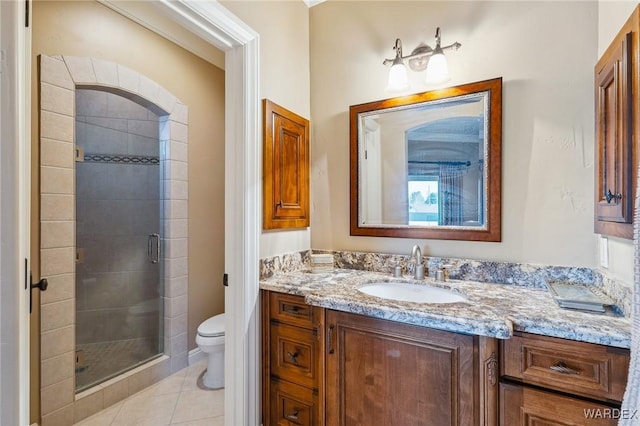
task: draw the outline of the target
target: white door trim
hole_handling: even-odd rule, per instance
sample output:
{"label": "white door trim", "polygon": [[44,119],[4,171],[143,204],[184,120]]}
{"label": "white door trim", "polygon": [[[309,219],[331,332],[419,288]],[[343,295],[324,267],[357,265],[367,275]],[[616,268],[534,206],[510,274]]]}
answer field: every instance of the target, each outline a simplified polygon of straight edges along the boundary
{"label": "white door trim", "polygon": [[[225,270],[229,275],[229,285],[225,293],[226,327],[226,354],[225,424],[240,425],[260,425],[260,373],[258,280],[260,213],[260,178],[261,168],[259,104],[259,35],[220,4],[214,1],[180,0],[174,1],[163,0],[152,3],[177,23],[225,52]],[[146,22],[144,14],[137,10],[123,10],[116,0],[100,0],[105,4],[153,31],[153,25]]]}
{"label": "white door trim", "polygon": [[0,2],[0,38],[2,54],[0,62],[2,81],[0,115],[1,128],[0,171],[0,239],[0,314],[2,318],[0,325],[0,424],[28,425],[29,421],[29,289],[25,289],[27,272],[30,266],[30,180],[31,170],[30,145],[31,29],[24,25],[27,11],[23,0],[14,2]]}

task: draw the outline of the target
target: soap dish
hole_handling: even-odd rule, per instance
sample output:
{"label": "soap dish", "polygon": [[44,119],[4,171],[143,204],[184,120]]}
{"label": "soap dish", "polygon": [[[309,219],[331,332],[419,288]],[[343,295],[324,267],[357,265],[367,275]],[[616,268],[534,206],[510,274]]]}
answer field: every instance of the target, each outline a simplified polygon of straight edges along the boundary
{"label": "soap dish", "polygon": [[614,305],[614,302],[599,289],[597,287],[580,283],[563,281],[549,281],[548,287],[559,306],[563,308],[585,310],[585,311],[603,313],[606,311],[605,307]]}

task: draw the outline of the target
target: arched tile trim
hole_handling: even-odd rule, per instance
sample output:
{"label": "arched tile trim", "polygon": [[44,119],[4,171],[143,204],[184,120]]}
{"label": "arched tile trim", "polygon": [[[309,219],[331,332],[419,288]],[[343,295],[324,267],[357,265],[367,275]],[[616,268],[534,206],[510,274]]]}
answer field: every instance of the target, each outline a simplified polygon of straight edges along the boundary
{"label": "arched tile trim", "polygon": [[[40,55],[40,189],[41,255],[41,276],[49,278],[50,287],[41,297],[41,404],[42,424],[72,424],[136,392],[186,366],[188,359],[187,333],[188,241],[188,108],[162,86],[137,72],[116,63],[88,57]],[[161,189],[164,274],[164,356],[84,392],[75,395],[75,175],[74,171],[75,93],[76,88],[90,88],[118,94],[144,105],[160,116]]]}

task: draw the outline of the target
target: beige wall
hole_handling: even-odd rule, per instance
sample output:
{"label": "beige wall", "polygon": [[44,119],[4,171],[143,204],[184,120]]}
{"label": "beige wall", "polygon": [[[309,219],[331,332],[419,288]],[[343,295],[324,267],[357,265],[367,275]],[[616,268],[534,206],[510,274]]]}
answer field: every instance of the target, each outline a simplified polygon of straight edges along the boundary
{"label": "beige wall", "polygon": [[[604,1],[600,0],[598,3],[598,58],[605,51],[622,26],[630,16],[632,12],[638,4],[636,1]],[[613,277],[631,286],[633,282],[633,263],[634,249],[632,241],[618,238],[607,238],[607,246],[609,263],[608,269],[602,269]],[[600,240],[600,244],[604,244],[604,240]]]}
{"label": "beige wall", "polygon": [[[302,0],[295,1],[221,1],[223,5],[247,24],[260,35],[260,97],[268,99],[306,118],[310,119],[310,88],[309,51],[309,9]],[[260,240],[260,258],[291,252],[310,249],[310,229],[306,228],[301,230],[275,231],[263,231]],[[310,121],[312,141],[315,126],[314,121]],[[311,185],[311,203],[314,204],[313,185]]]}
{"label": "beige wall", "polygon": [[[310,13],[311,67],[311,109],[314,126],[312,141],[312,176],[313,202],[311,240],[313,248],[373,251],[407,254],[412,244],[419,243],[429,255],[560,265],[595,266],[597,237],[593,232],[593,68],[597,52],[597,2],[374,2],[328,1],[312,8]],[[401,37],[406,55],[422,40],[433,46],[436,26],[441,26],[443,44],[462,42],[462,49],[447,54],[452,75],[451,85],[503,76],[503,232],[502,243],[467,242],[360,237],[349,237],[349,105],[390,97],[385,91],[388,68],[381,65],[383,58],[392,58],[394,38]],[[410,71],[414,93],[427,90],[419,75]]]}
{"label": "beige wall", "polygon": [[633,0],[614,1],[610,0],[598,0],[598,56],[600,56],[606,49],[638,4],[638,2]]}
{"label": "beige wall", "polygon": [[[224,256],[224,71],[160,37],[96,2],[37,2],[33,6],[33,28],[32,137],[32,264],[37,278],[39,261],[39,225],[38,166],[39,162],[38,107],[38,84],[36,58],[38,54],[60,54],[95,57],[118,63],[137,71],[158,83],[189,107],[189,282],[188,331],[190,336],[195,336],[196,329],[201,321],[224,310],[224,291],[221,283]],[[32,383],[32,419],[37,420],[37,404],[39,384]],[[32,317],[32,346],[38,351],[38,317]],[[194,338],[189,338],[189,349],[196,347]],[[31,376],[37,381],[38,372],[35,366]]]}

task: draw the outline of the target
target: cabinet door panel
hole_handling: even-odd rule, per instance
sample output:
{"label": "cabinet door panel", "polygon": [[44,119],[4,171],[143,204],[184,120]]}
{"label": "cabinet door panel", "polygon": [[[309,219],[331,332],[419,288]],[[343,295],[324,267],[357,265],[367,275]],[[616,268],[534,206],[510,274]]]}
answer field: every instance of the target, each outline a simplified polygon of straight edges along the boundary
{"label": "cabinet door panel", "polygon": [[263,164],[264,216],[263,229],[300,228],[309,226],[309,121],[302,117],[266,99],[263,101],[264,117],[264,159]]}
{"label": "cabinet door panel", "polygon": [[631,33],[629,33],[615,44],[615,48],[605,60],[599,62],[596,72],[596,103],[597,107],[596,132],[598,143],[597,161],[598,167],[596,196],[597,204],[596,208],[597,220],[626,223],[632,222],[631,211],[632,202],[629,192],[631,188],[631,174],[629,169],[631,150],[631,93],[631,52]]}
{"label": "cabinet door panel", "polygon": [[637,77],[640,70],[640,42],[639,38],[640,18],[640,7],[636,8],[596,64],[594,71],[595,105],[595,205],[594,230],[597,234],[633,239],[633,206],[637,189],[638,142],[640,138],[640,111],[637,107],[639,100],[640,81]]}
{"label": "cabinet door panel", "polygon": [[327,313],[328,330],[332,330],[331,343],[334,352],[327,355],[327,423],[334,425],[476,425],[477,406],[474,397],[474,337],[466,336],[333,311]]}

